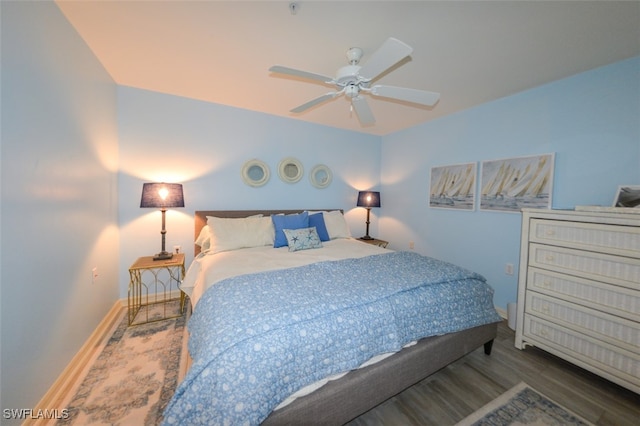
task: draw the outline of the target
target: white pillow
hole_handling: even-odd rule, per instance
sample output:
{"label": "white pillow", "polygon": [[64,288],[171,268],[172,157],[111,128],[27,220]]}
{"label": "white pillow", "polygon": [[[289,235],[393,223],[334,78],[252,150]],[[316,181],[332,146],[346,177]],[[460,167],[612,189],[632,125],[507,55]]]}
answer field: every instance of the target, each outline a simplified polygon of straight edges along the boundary
{"label": "white pillow", "polygon": [[207,224],[201,229],[200,233],[195,242],[195,244],[201,247],[201,251],[205,251],[209,249],[210,247],[210,228]]}
{"label": "white pillow", "polygon": [[334,211],[326,211],[322,212],[324,217],[325,225],[330,239],[343,238],[350,238],[351,236],[349,228],[343,215],[338,209]]}
{"label": "white pillow", "polygon": [[[209,225],[204,225],[201,230],[195,242],[195,244],[201,247],[201,252],[207,251],[210,247],[210,243],[211,239],[210,229]],[[263,217],[263,214],[259,214],[250,216],[248,217],[252,218],[256,218]]]}
{"label": "white pillow", "polygon": [[275,231],[271,218],[267,217],[229,218],[220,218],[211,216],[207,216],[207,225],[209,226],[210,240],[210,246],[209,251],[214,253],[252,247],[274,245]]}

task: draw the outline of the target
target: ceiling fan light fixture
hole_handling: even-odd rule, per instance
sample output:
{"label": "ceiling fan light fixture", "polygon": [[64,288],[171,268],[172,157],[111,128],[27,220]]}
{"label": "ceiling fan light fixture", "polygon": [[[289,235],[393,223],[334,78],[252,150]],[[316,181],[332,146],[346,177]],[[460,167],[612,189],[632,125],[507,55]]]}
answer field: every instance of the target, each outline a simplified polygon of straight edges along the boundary
{"label": "ceiling fan light fixture", "polygon": [[354,84],[351,84],[345,87],[345,96],[349,98],[353,98],[357,96],[358,96],[360,90],[358,86]]}

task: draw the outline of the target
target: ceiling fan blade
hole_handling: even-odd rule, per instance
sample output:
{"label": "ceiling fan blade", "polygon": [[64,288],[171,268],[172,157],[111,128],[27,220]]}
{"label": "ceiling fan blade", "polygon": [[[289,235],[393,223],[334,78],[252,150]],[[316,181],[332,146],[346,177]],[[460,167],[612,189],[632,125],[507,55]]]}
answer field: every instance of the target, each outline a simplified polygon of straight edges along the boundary
{"label": "ceiling fan blade", "polygon": [[396,99],[428,106],[432,106],[436,104],[440,98],[440,94],[439,93],[407,88],[382,85],[376,85],[371,87],[370,91],[372,95]]}
{"label": "ceiling fan blade", "polygon": [[297,107],[289,111],[295,113],[300,113],[314,106],[334,98],[340,94],[340,92],[329,92],[308,102]]}
{"label": "ceiling fan blade", "polygon": [[370,125],[375,123],[375,119],[367,101],[363,96],[357,96],[352,99],[352,104],[356,112],[358,118],[362,125]]}
{"label": "ceiling fan blade", "polygon": [[295,69],[277,65],[269,68],[270,73],[271,72],[290,75],[303,78],[308,79],[319,81],[332,84],[335,80],[331,77],[330,77],[314,73]]}
{"label": "ceiling fan blade", "polygon": [[365,79],[372,80],[389,68],[412,53],[413,48],[401,41],[391,37],[387,39],[379,49],[375,51],[367,61],[361,68],[359,73]]}

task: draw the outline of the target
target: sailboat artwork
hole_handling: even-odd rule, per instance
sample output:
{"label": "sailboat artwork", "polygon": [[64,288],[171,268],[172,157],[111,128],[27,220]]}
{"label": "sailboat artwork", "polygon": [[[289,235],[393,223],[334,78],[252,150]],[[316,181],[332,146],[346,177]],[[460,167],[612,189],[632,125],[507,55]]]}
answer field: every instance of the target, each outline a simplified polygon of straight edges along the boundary
{"label": "sailboat artwork", "polygon": [[512,212],[519,212],[523,208],[550,208],[551,204],[554,162],[554,153],[536,156],[524,157],[487,161],[482,162],[481,179],[481,193],[480,210],[494,210]]}
{"label": "sailboat artwork", "polygon": [[477,167],[476,163],[463,164],[434,167],[431,170],[430,193],[430,207],[441,208],[446,208],[466,210],[474,210]]}

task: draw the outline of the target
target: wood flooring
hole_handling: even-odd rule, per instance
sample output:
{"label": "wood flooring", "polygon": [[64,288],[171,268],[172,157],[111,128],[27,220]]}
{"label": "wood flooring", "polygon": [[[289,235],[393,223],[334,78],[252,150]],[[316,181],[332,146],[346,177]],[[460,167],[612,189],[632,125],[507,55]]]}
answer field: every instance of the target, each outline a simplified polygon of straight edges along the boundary
{"label": "wood flooring", "polygon": [[633,392],[536,348],[528,347],[522,351],[514,347],[515,334],[504,321],[498,326],[498,334],[490,356],[486,356],[481,348],[427,378],[350,422],[349,426],[373,426],[377,425],[392,426],[422,426],[435,425],[440,426],[453,425],[522,381],[587,420],[597,425],[635,426],[640,425],[640,395]]}

